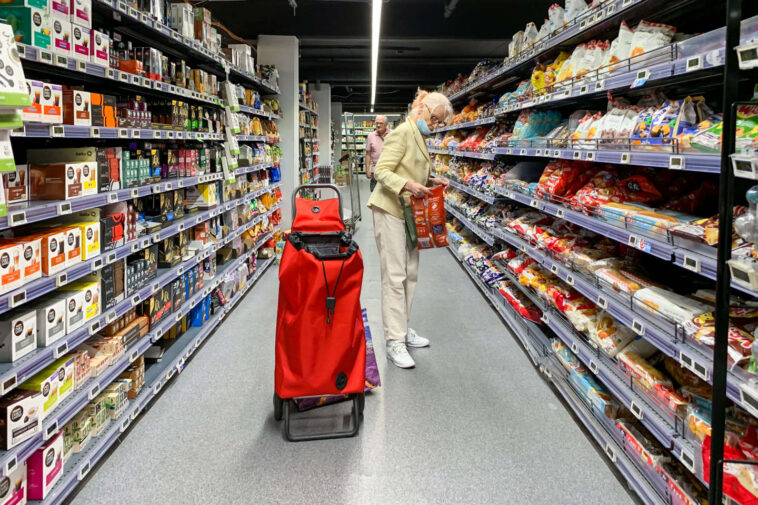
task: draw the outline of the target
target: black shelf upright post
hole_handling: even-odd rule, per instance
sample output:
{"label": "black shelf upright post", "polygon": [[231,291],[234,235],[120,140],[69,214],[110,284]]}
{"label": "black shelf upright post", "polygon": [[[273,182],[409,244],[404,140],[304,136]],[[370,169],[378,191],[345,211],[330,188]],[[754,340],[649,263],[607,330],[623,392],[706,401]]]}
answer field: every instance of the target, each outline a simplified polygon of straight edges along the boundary
{"label": "black shelf upright post", "polygon": [[719,183],[719,231],[717,277],[716,322],[716,331],[713,355],[713,386],[711,432],[711,453],[709,475],[709,504],[722,504],[722,481],[725,428],[727,380],[727,363],[730,298],[730,274],[727,262],[731,256],[733,220],[734,189],[733,185],[734,179],[729,156],[735,152],[735,140],[736,110],[734,106],[739,97],[739,67],[735,47],[739,45],[742,8],[742,0],[727,0],[726,17],[725,60],[723,83],[723,96],[724,124],[722,141],[721,168]]}

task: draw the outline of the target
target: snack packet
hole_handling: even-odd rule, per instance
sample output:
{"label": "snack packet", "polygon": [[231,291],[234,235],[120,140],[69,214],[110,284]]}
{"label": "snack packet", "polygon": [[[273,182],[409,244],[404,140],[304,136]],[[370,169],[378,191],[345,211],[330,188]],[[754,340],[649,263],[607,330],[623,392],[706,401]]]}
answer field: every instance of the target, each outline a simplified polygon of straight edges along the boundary
{"label": "snack packet", "polygon": [[414,219],[416,224],[418,239],[418,249],[424,249],[445,247],[449,244],[445,222],[444,189],[441,185],[431,189],[432,194],[424,198],[420,199],[413,197],[411,199]]}

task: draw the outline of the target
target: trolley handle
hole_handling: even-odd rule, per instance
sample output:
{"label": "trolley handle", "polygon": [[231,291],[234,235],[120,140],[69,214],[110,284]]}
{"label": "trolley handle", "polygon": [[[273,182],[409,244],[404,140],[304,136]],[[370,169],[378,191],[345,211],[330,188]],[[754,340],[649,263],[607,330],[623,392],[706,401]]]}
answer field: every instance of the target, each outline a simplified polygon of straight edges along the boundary
{"label": "trolley handle", "polygon": [[292,218],[294,222],[296,215],[296,198],[298,194],[301,190],[310,189],[317,189],[321,188],[326,189],[331,189],[336,193],[338,201],[340,219],[344,222],[343,212],[341,198],[341,194],[337,186],[332,184],[317,183],[315,184],[307,184],[301,185],[295,188],[292,195]]}

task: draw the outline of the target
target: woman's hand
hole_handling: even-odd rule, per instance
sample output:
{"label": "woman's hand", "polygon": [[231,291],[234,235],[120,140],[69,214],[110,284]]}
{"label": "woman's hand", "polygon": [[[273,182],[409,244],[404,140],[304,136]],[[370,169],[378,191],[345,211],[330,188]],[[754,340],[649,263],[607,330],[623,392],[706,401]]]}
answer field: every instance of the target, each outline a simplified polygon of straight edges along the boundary
{"label": "woman's hand", "polygon": [[426,186],[413,181],[409,181],[404,185],[403,190],[410,192],[414,197],[418,198],[422,198],[432,193]]}
{"label": "woman's hand", "polygon": [[438,186],[442,186],[446,189],[450,186],[450,182],[447,178],[437,176],[439,177],[436,177],[430,178],[430,182],[433,187]]}

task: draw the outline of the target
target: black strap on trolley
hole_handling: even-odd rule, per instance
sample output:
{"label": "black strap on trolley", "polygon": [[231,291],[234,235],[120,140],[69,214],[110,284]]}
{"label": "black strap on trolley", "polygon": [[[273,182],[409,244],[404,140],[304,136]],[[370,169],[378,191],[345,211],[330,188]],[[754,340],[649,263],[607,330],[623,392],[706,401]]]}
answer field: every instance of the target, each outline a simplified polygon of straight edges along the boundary
{"label": "black strap on trolley", "polygon": [[326,299],[327,319],[327,324],[331,324],[331,317],[333,316],[336,305],[336,292],[344,265],[347,258],[343,258],[334,287],[331,293],[330,292],[329,284],[325,268],[325,261],[321,261],[327,295]]}

